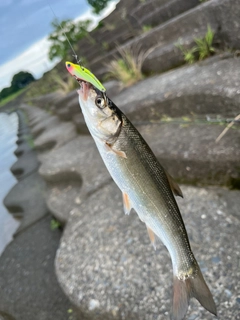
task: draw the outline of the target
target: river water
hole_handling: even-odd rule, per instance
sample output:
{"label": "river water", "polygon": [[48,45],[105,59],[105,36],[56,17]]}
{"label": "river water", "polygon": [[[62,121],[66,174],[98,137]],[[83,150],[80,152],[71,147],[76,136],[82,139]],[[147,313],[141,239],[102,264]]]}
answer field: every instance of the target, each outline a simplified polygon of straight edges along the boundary
{"label": "river water", "polygon": [[18,138],[17,136],[18,128],[18,117],[16,113],[13,113],[9,115],[5,113],[0,113],[0,255],[1,255],[8,243],[12,241],[13,235],[17,229],[20,223],[18,220],[14,219],[12,215],[8,212],[3,203],[3,200],[8,193],[17,182],[16,178],[13,175],[10,170],[11,166],[17,161],[17,157],[14,154],[15,149],[16,151],[17,146],[16,142]]}

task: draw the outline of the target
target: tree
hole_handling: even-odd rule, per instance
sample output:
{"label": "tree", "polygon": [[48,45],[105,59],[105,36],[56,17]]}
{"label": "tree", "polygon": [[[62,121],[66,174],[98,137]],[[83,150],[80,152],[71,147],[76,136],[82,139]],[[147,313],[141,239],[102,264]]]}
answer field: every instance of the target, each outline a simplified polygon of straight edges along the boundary
{"label": "tree", "polygon": [[64,20],[60,22],[55,18],[51,24],[54,29],[54,31],[50,34],[48,38],[52,43],[49,52],[49,59],[52,60],[56,57],[59,57],[63,59],[66,58],[67,54],[70,49],[70,46],[67,39],[68,38],[73,48],[79,40],[88,35],[88,30],[92,22],[91,20],[80,21],[76,23],[70,20]]}
{"label": "tree", "polygon": [[31,73],[23,71],[20,71],[20,72],[14,75],[11,82],[11,86],[9,87],[3,88],[1,92],[0,93],[0,99],[3,99],[7,97],[25,87],[32,82],[36,80],[35,79]]}
{"label": "tree", "polygon": [[11,88],[12,88],[14,92],[18,90],[23,88],[32,82],[36,80],[35,79],[31,73],[23,71],[20,71],[20,72],[14,75],[11,82]]}
{"label": "tree", "polygon": [[91,5],[93,8],[93,13],[98,14],[105,8],[110,0],[87,0],[90,6]]}
{"label": "tree", "polygon": [[4,87],[0,93],[0,99],[3,99],[7,97],[13,93],[14,93],[12,87],[6,87],[5,89]]}

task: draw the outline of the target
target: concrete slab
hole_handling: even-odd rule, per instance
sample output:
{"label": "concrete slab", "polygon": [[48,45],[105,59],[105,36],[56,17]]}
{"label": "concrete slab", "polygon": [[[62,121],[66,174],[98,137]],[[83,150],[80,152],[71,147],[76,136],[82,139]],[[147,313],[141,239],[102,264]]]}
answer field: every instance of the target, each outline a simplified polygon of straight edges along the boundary
{"label": "concrete slab", "polygon": [[43,116],[44,118],[43,120],[38,122],[38,123],[33,126],[31,131],[32,135],[36,138],[37,137],[44,132],[44,131],[60,124],[60,122],[57,116],[51,116],[50,114],[46,114],[49,116],[47,117]]}
{"label": "concrete slab", "polygon": [[22,104],[18,107],[26,113],[28,121],[29,126],[32,127],[48,118],[49,118],[49,113],[35,106],[31,106],[26,104]]}
{"label": "concrete slab", "polygon": [[[122,205],[122,196],[116,185],[112,183],[102,188],[85,201],[78,210],[74,210],[67,224],[55,262],[57,275],[60,284],[66,294],[77,307],[82,319],[135,319],[147,320],[154,319],[161,320],[167,318],[171,309],[172,287],[172,269],[170,259],[165,247],[158,242],[156,253],[150,243],[145,226],[133,212],[128,216],[124,215]],[[228,199],[234,198],[239,208],[239,192],[234,192],[219,188],[198,188],[182,186],[184,198],[179,200],[181,210],[189,235],[192,247],[203,273],[216,301],[219,318],[229,319],[239,319],[239,278],[240,274],[238,263],[240,254],[239,247],[239,239],[240,215],[228,203]],[[209,320],[213,318],[197,301],[191,299],[191,305],[187,314],[188,319],[203,318]]]}
{"label": "concrete slab", "polygon": [[56,103],[60,100],[65,96],[64,92],[60,90],[53,92],[44,95],[40,95],[40,96],[29,99],[33,104],[38,106],[39,107],[44,109],[48,109],[50,105]]}
{"label": "concrete slab", "polygon": [[[174,68],[178,67],[184,63],[184,57],[176,47],[176,43],[181,39],[184,45],[193,47],[195,38],[203,38],[206,33],[208,24],[210,25],[215,34],[214,40],[221,48],[225,49],[226,47],[230,48],[239,49],[239,34],[238,19],[240,12],[238,0],[211,0],[203,3],[190,10],[174,16],[162,24],[161,13],[157,17],[160,24],[150,30],[149,32],[143,33],[137,36],[133,33],[130,41],[122,41],[122,48],[141,47],[142,50],[154,48],[145,60],[143,64],[143,69],[146,74],[157,73],[161,73]],[[118,50],[115,48],[103,56],[98,56],[91,60],[90,67],[96,76],[100,78],[103,77],[107,70],[106,66],[110,61],[115,59],[119,54]],[[172,7],[170,11],[185,3],[190,1],[181,1],[181,4],[175,5],[175,0],[167,4]],[[196,5],[196,1],[191,1],[192,5]],[[229,12],[226,18],[226,10]],[[150,13],[155,14],[152,11]],[[159,4],[157,9],[159,9]]]}
{"label": "concrete slab", "polygon": [[74,309],[71,304],[60,288],[55,275],[54,266],[54,259],[61,235],[60,230],[51,230],[50,225],[51,217],[46,217],[23,232],[19,234],[11,244],[7,248],[0,258],[0,311],[0,319],[9,320],[34,320],[77,320],[73,310],[71,314],[67,311]]}
{"label": "concrete slab", "polygon": [[39,169],[39,173],[45,181],[48,181],[50,190],[47,195],[47,199],[48,207],[52,214],[59,220],[64,223],[67,221],[70,213],[74,208],[78,208],[81,203],[93,192],[100,188],[110,180],[110,176],[103,163],[91,136],[81,136],[67,143],[63,146],[49,153],[41,159],[42,163]]}
{"label": "concrete slab", "polygon": [[19,155],[19,151],[17,151],[18,157],[17,163],[16,161],[11,168],[12,173],[13,173],[18,180],[22,179],[26,177],[30,174],[38,170],[39,165],[39,161],[38,161],[36,152],[33,150],[29,151],[24,153],[25,154]]}
{"label": "concrete slab", "polygon": [[194,185],[226,185],[232,188],[240,188],[240,165],[239,167],[240,151],[239,147],[240,141],[240,126],[236,127],[236,130],[230,130],[217,144],[215,141],[218,136],[223,130],[224,126],[213,124],[185,122],[180,124],[173,119],[173,122],[159,123],[154,123],[147,125],[138,126],[139,131],[148,143],[161,163],[175,179],[181,182]]}
{"label": "concrete slab", "polygon": [[76,128],[77,132],[81,135],[87,135],[85,134],[89,135],[90,134],[85,122],[84,118],[83,117],[82,113],[78,112],[80,113],[75,115],[72,118],[72,120]]}
{"label": "concrete slab", "polygon": [[42,218],[47,215],[48,211],[45,201],[44,195],[45,195],[46,186],[44,181],[36,171],[18,182],[11,190],[5,198],[4,200],[4,204],[10,213],[17,217],[21,217],[21,224],[17,232],[17,233],[27,228]]}
{"label": "concrete slab", "polygon": [[228,59],[215,61],[211,59],[207,62],[190,66],[186,66],[155,77],[148,78],[125,90],[115,97],[114,102],[122,111],[128,115],[131,120],[142,121],[158,121],[165,116],[173,117],[192,116],[194,115],[206,120],[209,117],[224,119],[230,117],[235,117],[239,114],[240,94],[239,86],[240,68],[240,58],[233,59]]}
{"label": "concrete slab", "polygon": [[56,149],[73,139],[77,136],[77,133],[74,125],[70,122],[64,122],[66,123],[62,123],[55,125],[41,133],[34,141],[34,143],[36,150],[41,151],[47,150],[51,149],[56,148]]}
{"label": "concrete slab", "polygon": [[26,116],[22,111],[18,110],[17,112],[19,121],[18,140],[18,146],[17,150],[13,153],[18,157],[18,160],[12,165],[11,170],[12,172],[18,180],[22,179],[33,172],[37,171],[39,164],[36,153],[34,149],[32,137],[29,129],[26,123]]}

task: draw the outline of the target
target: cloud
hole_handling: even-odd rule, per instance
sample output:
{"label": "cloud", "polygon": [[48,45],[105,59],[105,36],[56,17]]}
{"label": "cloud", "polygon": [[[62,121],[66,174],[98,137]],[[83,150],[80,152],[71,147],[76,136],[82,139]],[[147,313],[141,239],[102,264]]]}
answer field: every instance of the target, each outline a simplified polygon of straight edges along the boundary
{"label": "cloud", "polygon": [[[33,74],[34,78],[40,78],[43,73],[53,68],[61,59],[56,59],[53,61],[48,60],[48,53],[51,43],[47,40],[47,36],[35,43],[17,57],[0,66],[0,90],[5,87],[10,86],[11,82],[13,76],[20,71],[27,71]],[[96,16],[91,13],[91,10],[89,10],[84,14],[76,18],[75,21],[89,18],[93,20],[95,26],[99,20],[106,16],[115,9],[116,2],[111,2],[107,8],[106,8],[101,16]]]}
{"label": "cloud", "polygon": [[14,59],[6,63],[0,67],[0,89],[10,85],[13,75],[21,71],[27,71],[33,74],[34,77],[39,78],[45,72],[53,67],[60,59],[57,59],[53,61],[49,61],[48,54],[49,48],[51,44],[46,37],[34,44],[20,55]]}

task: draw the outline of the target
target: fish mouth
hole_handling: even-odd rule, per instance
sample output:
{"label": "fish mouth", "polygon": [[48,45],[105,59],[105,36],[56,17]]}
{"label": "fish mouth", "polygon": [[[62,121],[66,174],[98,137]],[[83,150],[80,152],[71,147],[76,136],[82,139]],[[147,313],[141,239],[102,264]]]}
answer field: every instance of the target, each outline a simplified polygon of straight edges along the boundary
{"label": "fish mouth", "polygon": [[78,82],[80,86],[80,90],[77,91],[80,96],[81,96],[84,101],[87,101],[89,95],[89,91],[92,86],[90,83],[86,82],[79,78],[75,76],[74,76]]}

